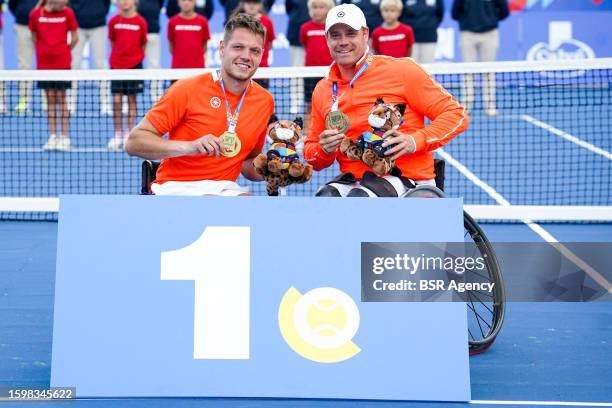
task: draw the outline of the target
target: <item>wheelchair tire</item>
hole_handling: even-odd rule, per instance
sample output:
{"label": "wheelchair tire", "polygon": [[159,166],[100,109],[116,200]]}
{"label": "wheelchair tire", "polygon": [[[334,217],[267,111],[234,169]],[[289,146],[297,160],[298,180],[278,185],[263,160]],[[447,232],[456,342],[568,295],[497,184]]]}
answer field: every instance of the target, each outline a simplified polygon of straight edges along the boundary
{"label": "wheelchair tire", "polygon": [[481,228],[469,214],[464,211],[464,219],[465,239],[473,241],[485,262],[487,275],[485,278],[494,283],[493,298],[489,300],[474,292],[469,291],[467,304],[468,312],[468,339],[470,355],[478,354],[486,351],[493,343],[500,331],[505,317],[505,290],[503,278],[500,267],[492,247]]}
{"label": "wheelchair tire", "polygon": [[[495,283],[492,300],[484,298],[475,291],[468,291],[466,304],[468,313],[468,334],[469,354],[473,355],[485,352],[494,342],[502,327],[505,314],[505,288],[501,270],[492,246],[483,231],[477,223],[465,210],[463,213],[465,234],[463,239],[467,242],[474,242],[475,246],[481,257],[485,260],[486,270],[486,275],[478,275],[482,280]],[[444,197],[444,193],[438,188],[426,185],[421,185],[402,194],[402,198],[437,198]],[[466,273],[476,273],[471,270]]]}

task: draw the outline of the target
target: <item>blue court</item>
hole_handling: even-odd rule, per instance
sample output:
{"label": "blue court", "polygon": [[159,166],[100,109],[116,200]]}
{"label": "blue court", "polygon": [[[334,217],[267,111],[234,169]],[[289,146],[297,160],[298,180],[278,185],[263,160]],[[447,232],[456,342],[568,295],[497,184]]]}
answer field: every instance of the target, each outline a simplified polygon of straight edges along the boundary
{"label": "blue court", "polygon": [[[612,386],[609,380],[612,376],[612,303],[510,303],[502,332],[491,349],[487,353],[470,358],[472,400],[521,401],[553,401],[612,402]],[[50,371],[57,227],[54,222],[1,222],[0,235],[3,246],[0,250],[0,269],[2,273],[0,308],[0,386],[24,387],[49,386]],[[311,407],[354,406],[367,407],[418,406],[433,406],[433,403],[414,403],[358,401],[238,399],[216,399],[174,399],[95,401],[78,401],[77,406],[98,406],[107,405],[127,407],[149,406],[272,407],[296,406]],[[598,242],[609,242],[612,237],[612,225],[543,225],[546,229],[561,240],[574,240]],[[535,242],[538,237],[524,226],[485,224],[485,230],[492,240]],[[53,405],[50,403],[30,403],[36,406]]]}

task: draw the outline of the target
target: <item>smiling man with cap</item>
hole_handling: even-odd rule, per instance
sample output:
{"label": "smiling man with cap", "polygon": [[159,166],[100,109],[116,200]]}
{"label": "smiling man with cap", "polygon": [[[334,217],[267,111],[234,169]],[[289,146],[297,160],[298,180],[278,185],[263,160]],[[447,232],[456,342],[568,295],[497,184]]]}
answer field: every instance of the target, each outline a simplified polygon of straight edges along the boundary
{"label": "smiling man with cap", "polygon": [[[327,43],[333,62],[326,77],[317,84],[312,96],[312,115],[304,150],[305,159],[318,171],[331,166],[337,159],[342,174],[318,190],[317,196],[371,196],[377,194],[360,184],[365,173],[373,171],[360,161],[352,161],[338,150],[344,136],[354,141],[364,132],[369,130],[368,114],[377,98],[383,98],[387,105],[405,104],[406,108],[402,125],[396,129],[389,130],[383,137],[389,137],[384,146],[392,146],[384,153],[395,158],[398,173],[385,175],[377,180],[391,196],[399,196],[414,184],[434,184],[433,151],[449,142],[452,138],[467,129],[468,119],[465,109],[419,65],[410,58],[395,58],[379,55],[371,55],[368,45],[369,32],[363,12],[354,4],[341,4],[328,12],[325,26]],[[431,119],[431,124],[424,126],[425,118]],[[371,179],[374,174],[368,173],[367,179]]]}

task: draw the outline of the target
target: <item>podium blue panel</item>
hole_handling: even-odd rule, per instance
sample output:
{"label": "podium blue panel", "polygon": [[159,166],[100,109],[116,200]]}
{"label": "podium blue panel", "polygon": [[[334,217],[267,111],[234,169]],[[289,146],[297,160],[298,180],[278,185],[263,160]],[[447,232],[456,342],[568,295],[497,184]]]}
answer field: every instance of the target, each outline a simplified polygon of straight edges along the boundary
{"label": "podium blue panel", "polygon": [[[463,241],[462,201],[454,199],[358,199],[227,197],[62,196],[60,207],[51,386],[75,386],[80,397],[203,396],[379,399],[467,401],[470,397],[466,310],[464,303],[360,303],[360,246],[362,241],[432,242]],[[217,323],[248,324],[240,329],[247,339],[247,351],[219,358],[195,357],[194,320],[202,310],[194,311],[194,280],[162,280],[162,264],[172,258],[176,274],[216,262],[238,268],[246,247],[250,262],[246,262],[248,286],[239,280],[227,283],[226,298],[236,297],[237,291],[246,288],[248,321],[233,320],[238,310],[224,304],[216,310]],[[336,361],[321,362],[289,345],[279,327],[279,306],[317,292],[318,288],[339,292],[357,307],[359,319],[356,332],[346,347],[353,351]],[[212,234],[204,241],[198,241],[216,226],[226,231],[241,231],[236,241],[219,244],[220,235]],[[186,259],[182,252],[173,252],[189,246],[197,256],[203,247],[202,255],[189,265],[177,265]],[[221,281],[234,272],[221,267],[203,272]],[[235,251],[236,256],[217,259],[217,254]],[[329,312],[332,319],[349,319],[336,311]],[[220,333],[204,330],[204,336],[216,336]],[[205,242],[198,250],[193,242]],[[330,311],[323,306],[313,312]]]}

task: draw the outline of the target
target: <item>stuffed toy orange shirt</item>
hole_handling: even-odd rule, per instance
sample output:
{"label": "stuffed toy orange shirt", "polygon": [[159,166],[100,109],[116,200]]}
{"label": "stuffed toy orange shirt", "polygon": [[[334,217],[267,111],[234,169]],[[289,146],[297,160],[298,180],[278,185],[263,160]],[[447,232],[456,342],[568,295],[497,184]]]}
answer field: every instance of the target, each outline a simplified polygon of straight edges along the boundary
{"label": "stuffed toy orange shirt", "polygon": [[[385,56],[377,55],[372,60],[361,76],[356,81],[351,89],[347,90],[350,80],[342,79],[336,63],[332,64],[327,77],[320,81],[313,92],[311,122],[305,143],[304,158],[317,170],[321,170],[332,165],[337,160],[343,173],[349,172],[360,179],[365,171],[371,170],[360,161],[353,161],[340,153],[339,149],[328,155],[319,145],[319,135],[325,128],[325,119],[331,109],[332,99],[332,82],[338,82],[339,110],[348,116],[350,123],[346,136],[354,141],[364,132],[369,131],[368,115],[376,99],[380,97],[389,105],[406,104],[403,124],[399,127],[399,131],[414,138],[417,149],[414,154],[401,156],[396,162],[396,166],[402,171],[402,175],[415,180],[433,179],[435,176],[433,164],[433,150],[444,145],[468,127],[468,117],[465,109],[420,66],[409,58],[397,59]],[[366,60],[367,54],[357,64],[355,73]],[[432,121],[426,128],[424,124],[425,116]]]}
{"label": "stuffed toy orange shirt", "polygon": [[[145,116],[162,135],[168,133],[171,140],[192,141],[206,134],[221,136],[227,129],[226,103],[217,73],[208,73],[176,81]],[[235,182],[240,174],[243,161],[253,152],[258,153],[264,145],[268,121],[274,110],[274,102],[271,94],[252,80],[247,87],[245,98],[240,111],[236,132],[241,142],[240,152],[234,157],[198,155],[182,156],[164,159],[159,168],[155,182],[160,184],[169,181],[229,180]],[[233,114],[242,95],[234,95],[226,88],[226,94]]]}

